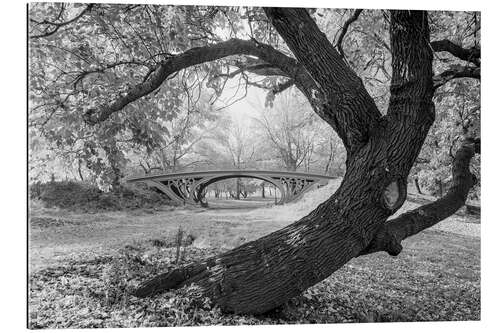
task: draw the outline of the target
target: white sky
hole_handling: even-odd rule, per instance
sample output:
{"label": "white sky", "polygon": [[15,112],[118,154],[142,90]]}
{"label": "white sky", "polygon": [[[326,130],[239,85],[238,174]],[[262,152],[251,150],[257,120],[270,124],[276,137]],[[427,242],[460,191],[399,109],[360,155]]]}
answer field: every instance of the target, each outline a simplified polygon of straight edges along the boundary
{"label": "white sky", "polygon": [[[249,125],[253,118],[258,117],[261,111],[260,108],[264,108],[264,104],[267,93],[265,90],[255,87],[249,86],[246,97],[223,109],[222,111],[230,116],[233,121],[237,124],[244,125]],[[242,86],[236,96],[233,98],[237,90],[238,78],[236,78],[229,80],[217,104],[218,108],[226,104],[222,101],[227,101],[230,103],[244,95],[244,86]]]}

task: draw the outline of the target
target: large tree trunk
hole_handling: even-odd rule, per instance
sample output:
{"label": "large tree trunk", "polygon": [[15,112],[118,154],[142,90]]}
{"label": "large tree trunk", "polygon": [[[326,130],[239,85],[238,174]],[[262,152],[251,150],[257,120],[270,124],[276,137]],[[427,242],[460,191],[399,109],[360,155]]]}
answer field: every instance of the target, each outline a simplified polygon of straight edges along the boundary
{"label": "large tree trunk", "polygon": [[[223,310],[241,313],[263,313],[277,306],[327,277],[368,248],[379,233],[387,218],[401,206],[406,197],[406,185],[408,174],[418,154],[434,118],[432,75],[432,52],[429,46],[429,36],[426,12],[392,12],[391,25],[391,47],[393,51],[393,73],[390,106],[386,117],[381,117],[359,79],[345,64],[304,10],[266,8],[266,13],[296,56],[323,89],[325,104],[323,111],[344,142],[348,153],[346,173],[340,186],[333,196],[305,217],[282,229],[200,263],[195,263],[156,277],[144,283],[136,292],[136,296],[146,296],[191,283],[198,285],[202,293],[220,305]],[[397,245],[383,249],[392,254],[398,254],[400,249]]]}

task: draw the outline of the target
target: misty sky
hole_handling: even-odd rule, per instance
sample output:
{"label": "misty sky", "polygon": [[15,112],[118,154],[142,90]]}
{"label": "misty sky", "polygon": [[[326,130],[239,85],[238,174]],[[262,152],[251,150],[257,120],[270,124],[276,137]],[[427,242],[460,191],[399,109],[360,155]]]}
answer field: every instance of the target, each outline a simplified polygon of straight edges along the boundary
{"label": "misty sky", "polygon": [[[223,109],[222,111],[230,116],[233,121],[241,125],[250,125],[252,118],[258,117],[263,107],[264,109],[264,104],[267,92],[260,88],[249,86],[246,97]],[[244,95],[245,91],[244,85],[241,87],[237,93],[238,78],[229,80],[220,99],[217,103],[217,107],[221,107],[232,102]]]}

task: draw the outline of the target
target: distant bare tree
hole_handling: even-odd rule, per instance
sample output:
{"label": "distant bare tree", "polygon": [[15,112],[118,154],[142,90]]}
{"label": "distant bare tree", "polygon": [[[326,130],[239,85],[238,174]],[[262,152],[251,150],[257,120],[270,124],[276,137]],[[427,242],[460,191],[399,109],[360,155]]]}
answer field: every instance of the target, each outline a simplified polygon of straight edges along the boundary
{"label": "distant bare tree", "polygon": [[206,162],[206,160],[197,157],[189,159],[188,156],[192,154],[196,154],[195,149],[197,144],[206,137],[213,129],[211,125],[207,125],[205,121],[212,116],[213,110],[211,106],[206,102],[192,105],[192,101],[188,98],[185,110],[175,118],[164,124],[166,132],[164,139],[165,143],[159,147],[152,150],[139,160],[139,164],[146,174],[148,174],[156,170],[174,172],[180,169],[186,169]]}
{"label": "distant bare tree", "polygon": [[311,163],[317,136],[314,132],[314,126],[315,116],[311,108],[304,100],[299,98],[293,89],[288,92],[284,93],[278,97],[272,108],[262,109],[260,117],[255,119],[262,131],[267,145],[271,146],[275,156],[286,169],[290,171],[295,171],[301,167],[308,171]]}
{"label": "distant bare tree", "polygon": [[[221,117],[217,123],[217,128],[212,130],[206,141],[200,143],[197,148],[197,154],[201,157],[209,161],[210,165],[217,166],[217,168],[225,168],[242,169],[255,167],[257,155],[254,142],[255,140],[252,133],[246,131],[244,126],[231,122],[230,119]],[[242,191],[242,183],[240,178],[236,178],[236,188],[232,196],[236,199],[239,200],[244,191]]]}

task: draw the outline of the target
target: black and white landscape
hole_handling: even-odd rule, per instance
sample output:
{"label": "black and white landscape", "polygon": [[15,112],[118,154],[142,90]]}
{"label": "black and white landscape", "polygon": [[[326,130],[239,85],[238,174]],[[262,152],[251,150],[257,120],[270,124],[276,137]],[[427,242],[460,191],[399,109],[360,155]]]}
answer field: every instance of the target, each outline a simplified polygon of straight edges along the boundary
{"label": "black and white landscape", "polygon": [[29,227],[28,325],[29,329],[370,322],[457,321],[480,320],[480,119],[481,17],[480,12],[153,5],[126,4],[29,3],[28,8],[28,108]]}

